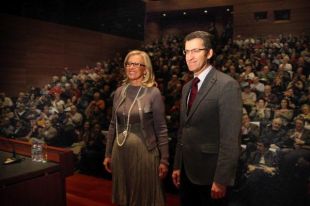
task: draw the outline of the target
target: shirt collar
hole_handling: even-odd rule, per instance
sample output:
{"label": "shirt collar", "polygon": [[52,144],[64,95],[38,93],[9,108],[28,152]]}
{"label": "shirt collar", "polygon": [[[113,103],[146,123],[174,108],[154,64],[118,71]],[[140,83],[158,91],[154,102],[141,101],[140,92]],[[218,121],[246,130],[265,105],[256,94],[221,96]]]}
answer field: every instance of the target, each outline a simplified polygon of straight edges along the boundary
{"label": "shirt collar", "polygon": [[211,71],[212,67],[211,65],[210,65],[205,69],[197,76],[194,77],[198,77],[200,80],[198,84],[198,90],[199,90],[202,84],[206,77],[209,73]]}

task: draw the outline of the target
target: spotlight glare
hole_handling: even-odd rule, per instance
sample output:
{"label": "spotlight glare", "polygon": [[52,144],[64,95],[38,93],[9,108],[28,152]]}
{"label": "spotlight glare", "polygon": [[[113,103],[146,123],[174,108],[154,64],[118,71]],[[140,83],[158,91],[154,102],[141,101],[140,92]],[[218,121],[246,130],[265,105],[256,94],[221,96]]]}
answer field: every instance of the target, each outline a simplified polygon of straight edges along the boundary
{"label": "spotlight glare", "polygon": [[206,10],[204,10],[204,13],[208,13],[208,11]]}

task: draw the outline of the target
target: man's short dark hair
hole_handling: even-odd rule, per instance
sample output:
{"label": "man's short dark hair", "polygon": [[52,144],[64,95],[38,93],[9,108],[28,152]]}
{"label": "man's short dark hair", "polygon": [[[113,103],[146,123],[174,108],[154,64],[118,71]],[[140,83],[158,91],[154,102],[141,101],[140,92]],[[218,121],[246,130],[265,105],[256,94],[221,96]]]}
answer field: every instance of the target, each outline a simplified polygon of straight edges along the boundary
{"label": "man's short dark hair", "polygon": [[187,35],[184,39],[184,44],[187,41],[189,41],[196,38],[199,38],[203,40],[205,48],[210,49],[214,48],[213,47],[212,45],[213,35],[210,34],[210,33],[203,31],[196,31],[194,32],[193,32]]}

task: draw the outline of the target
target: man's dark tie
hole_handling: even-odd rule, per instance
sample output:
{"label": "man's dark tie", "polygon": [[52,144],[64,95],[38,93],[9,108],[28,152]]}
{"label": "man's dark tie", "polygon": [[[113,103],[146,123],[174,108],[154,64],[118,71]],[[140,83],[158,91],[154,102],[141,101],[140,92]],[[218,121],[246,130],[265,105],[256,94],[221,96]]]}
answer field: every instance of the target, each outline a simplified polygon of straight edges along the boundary
{"label": "man's dark tie", "polygon": [[190,95],[188,102],[188,112],[189,112],[196,96],[198,92],[198,84],[200,80],[198,77],[195,77],[192,82],[192,85]]}

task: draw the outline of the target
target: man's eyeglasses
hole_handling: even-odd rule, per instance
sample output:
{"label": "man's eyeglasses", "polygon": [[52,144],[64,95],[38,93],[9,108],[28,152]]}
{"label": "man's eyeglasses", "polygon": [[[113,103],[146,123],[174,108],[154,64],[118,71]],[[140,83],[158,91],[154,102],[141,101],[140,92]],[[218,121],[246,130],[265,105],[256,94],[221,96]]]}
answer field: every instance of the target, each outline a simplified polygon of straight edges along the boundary
{"label": "man's eyeglasses", "polygon": [[186,55],[191,54],[189,53],[196,54],[200,53],[200,51],[205,50],[207,50],[207,48],[199,48],[201,49],[197,48],[196,49],[188,50],[183,50],[183,54]]}
{"label": "man's eyeglasses", "polygon": [[132,67],[130,66],[136,67],[140,67],[138,66],[145,67],[145,65],[140,63],[130,62],[126,62],[125,65],[127,67]]}

